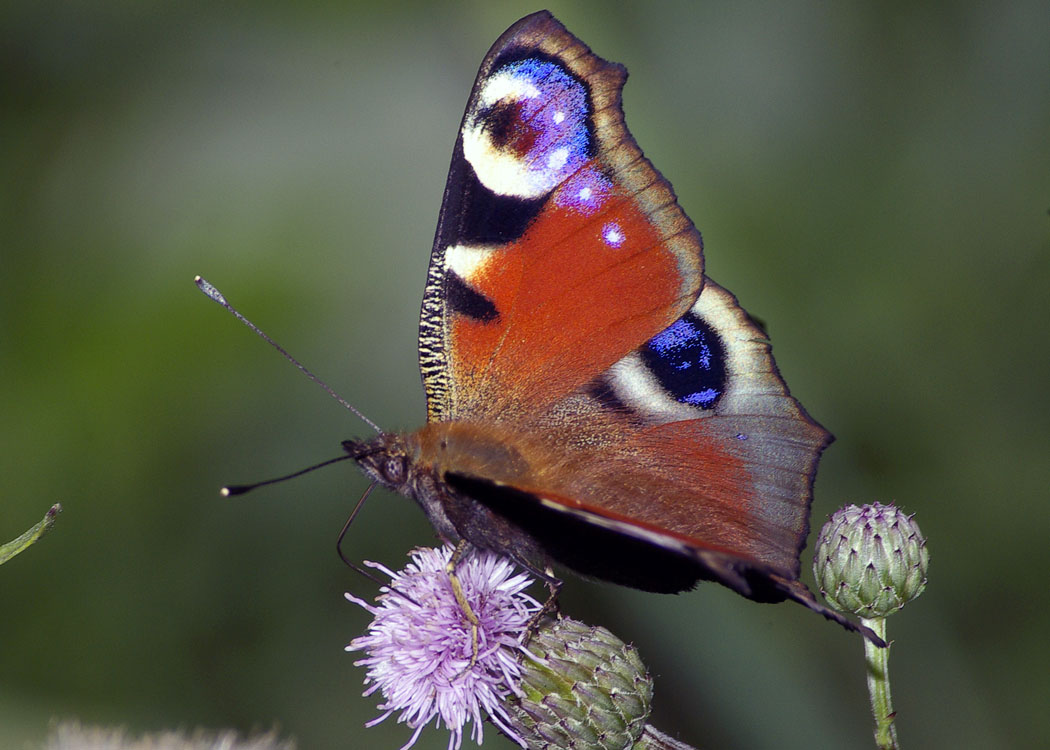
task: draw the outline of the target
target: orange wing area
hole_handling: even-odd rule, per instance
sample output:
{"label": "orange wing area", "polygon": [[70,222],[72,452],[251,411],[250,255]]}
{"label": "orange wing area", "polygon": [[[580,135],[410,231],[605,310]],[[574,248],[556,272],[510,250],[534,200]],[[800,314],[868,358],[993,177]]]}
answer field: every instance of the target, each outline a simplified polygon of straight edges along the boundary
{"label": "orange wing area", "polygon": [[[799,577],[799,554],[808,533],[808,512],[812,471],[824,439],[823,431],[811,431],[806,423],[791,420],[713,417],[705,419],[671,423],[629,433],[624,444],[580,452],[568,459],[572,464],[553,474],[544,473],[535,490],[552,489],[578,507],[594,513],[639,522],[673,536],[697,548],[731,552],[736,558],[777,570],[789,579]],[[801,448],[769,452],[769,441]],[[735,437],[747,430],[748,440]]]}
{"label": "orange wing area", "polygon": [[697,540],[712,542],[786,573],[792,579],[800,574],[799,554],[807,538],[812,478],[828,433],[811,422],[781,417],[753,417],[736,415],[670,423],[643,430],[637,441],[641,451],[652,457],[649,470],[659,475],[669,497],[664,501],[677,508],[679,503],[688,507],[693,521],[672,527]]}
{"label": "orange wing area", "polygon": [[[698,232],[677,204],[672,188],[644,157],[625,126],[620,97],[626,70],[597,56],[545,11],[518,21],[494,44],[481,65],[455,148],[431,262],[420,322],[420,363],[427,395],[429,420],[514,418],[544,408],[581,386],[686,313],[703,285],[702,243]],[[449,300],[451,284],[466,286],[481,305],[468,315]],[[524,61],[545,73],[526,74],[515,68]],[[577,123],[562,136],[557,123]]]}
{"label": "orange wing area", "polygon": [[[500,312],[498,320],[484,322],[456,315],[450,324],[451,363],[456,389],[457,416],[510,415],[543,408],[599,375],[625,354],[673,322],[691,303],[696,294],[690,284],[684,297],[678,258],[661,246],[661,238],[647,216],[630,200],[619,200],[593,217],[549,206],[520,240],[492,251],[491,259],[469,280],[489,298]],[[620,247],[609,247],[601,234],[613,223],[624,238]]]}

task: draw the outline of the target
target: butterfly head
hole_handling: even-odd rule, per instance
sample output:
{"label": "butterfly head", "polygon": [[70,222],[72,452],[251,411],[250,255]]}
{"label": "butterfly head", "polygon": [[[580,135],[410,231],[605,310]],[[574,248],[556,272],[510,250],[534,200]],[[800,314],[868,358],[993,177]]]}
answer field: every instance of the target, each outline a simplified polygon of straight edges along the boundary
{"label": "butterfly head", "polygon": [[409,494],[407,487],[414,472],[410,452],[403,435],[395,433],[383,433],[373,438],[365,440],[347,440],[342,443],[343,448],[357,463],[362,470],[369,478],[390,489],[403,494]]}
{"label": "butterfly head", "polygon": [[347,440],[342,443],[344,450],[354,459],[365,474],[372,480],[393,491],[416,500],[420,505],[439,534],[446,540],[458,540],[461,536],[447,515],[444,505],[447,495],[434,463],[423,456],[418,433],[413,434],[383,433],[367,440]]}

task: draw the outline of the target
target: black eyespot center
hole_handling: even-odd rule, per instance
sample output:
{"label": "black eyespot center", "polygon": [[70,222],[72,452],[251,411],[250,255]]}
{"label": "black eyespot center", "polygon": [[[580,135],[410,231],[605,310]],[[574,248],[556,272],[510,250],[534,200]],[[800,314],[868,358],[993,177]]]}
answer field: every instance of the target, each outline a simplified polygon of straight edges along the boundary
{"label": "black eyespot center", "polygon": [[479,117],[484,123],[483,127],[490,135],[493,145],[501,150],[518,137],[522,129],[520,105],[513,101],[501,100],[481,112]]}
{"label": "black eyespot center", "polygon": [[718,333],[709,323],[690,311],[662,332],[648,341],[640,352],[642,360],[651,373],[658,379],[663,389],[678,402],[706,410],[715,408],[725,392],[728,380],[725,345]]}

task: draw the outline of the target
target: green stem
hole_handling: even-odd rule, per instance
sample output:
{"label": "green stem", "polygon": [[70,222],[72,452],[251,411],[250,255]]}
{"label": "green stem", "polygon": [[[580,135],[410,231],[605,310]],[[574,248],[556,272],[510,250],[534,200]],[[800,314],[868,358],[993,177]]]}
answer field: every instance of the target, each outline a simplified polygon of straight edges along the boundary
{"label": "green stem", "polygon": [[[892,705],[888,667],[889,645],[884,648],[877,647],[865,638],[864,643],[867,672],[867,681],[875,726],[874,734],[877,747],[881,750],[900,750],[894,723],[895,715]],[[889,644],[886,637],[886,620],[882,617],[870,618],[861,618],[862,624],[870,628],[881,638]]]}

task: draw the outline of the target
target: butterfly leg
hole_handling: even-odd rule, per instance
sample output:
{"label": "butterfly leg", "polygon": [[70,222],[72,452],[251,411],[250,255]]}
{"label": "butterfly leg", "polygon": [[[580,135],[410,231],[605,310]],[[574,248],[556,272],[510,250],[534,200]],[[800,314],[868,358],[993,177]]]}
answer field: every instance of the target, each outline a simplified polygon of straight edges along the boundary
{"label": "butterfly leg", "polygon": [[456,600],[464,615],[471,624],[471,659],[468,665],[459,676],[471,670],[476,663],[478,654],[478,644],[479,620],[466,598],[460,580],[455,574],[455,570],[459,562],[470,549],[470,543],[462,539],[457,545],[447,564],[446,569]]}
{"label": "butterfly leg", "polygon": [[560,616],[558,597],[564,582],[555,576],[552,569],[548,566],[543,571],[529,570],[537,577],[543,580],[548,588],[549,594],[548,598],[530,619],[527,624],[522,644],[527,646],[543,619],[549,616]]}

